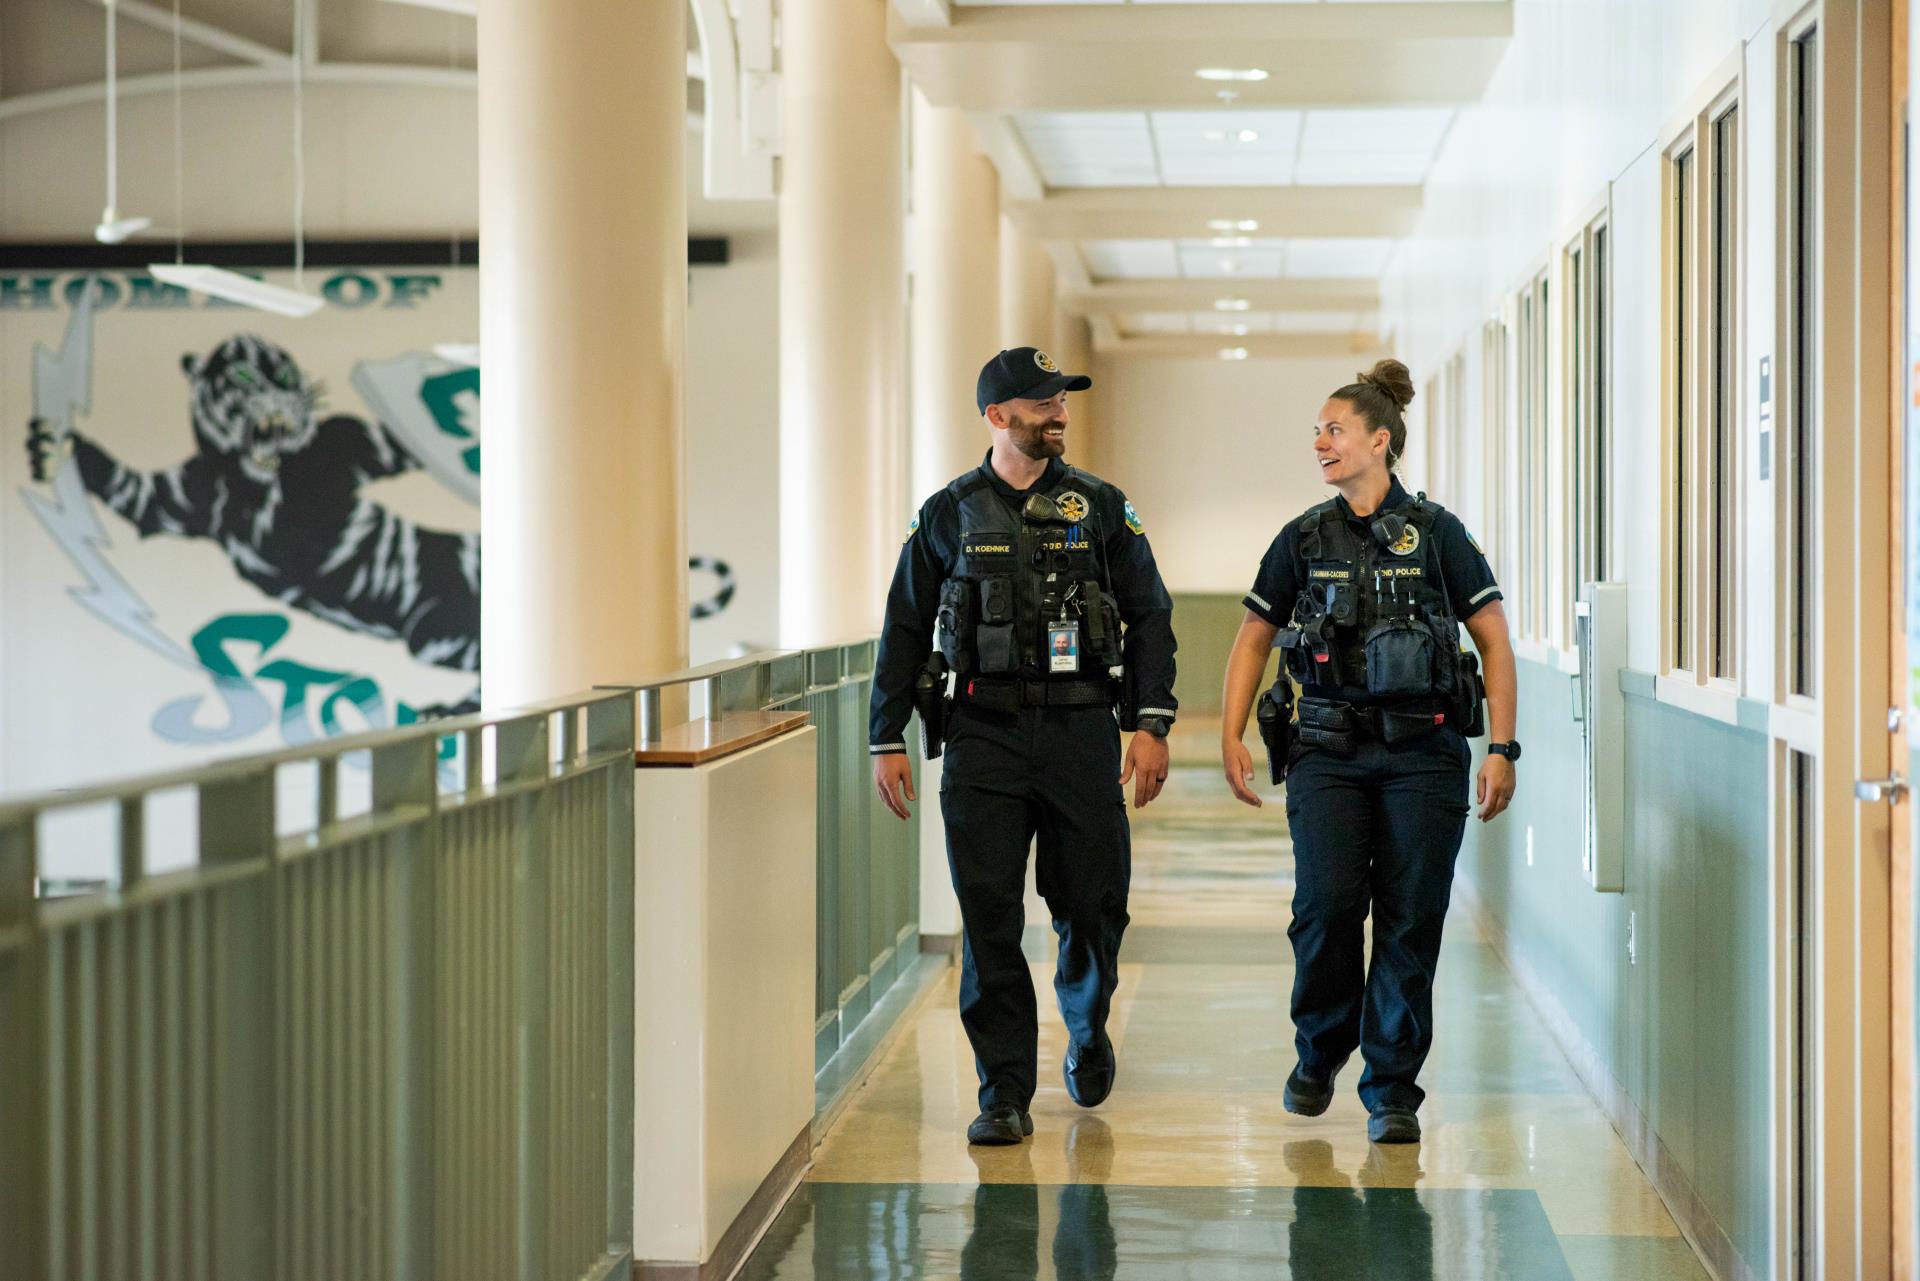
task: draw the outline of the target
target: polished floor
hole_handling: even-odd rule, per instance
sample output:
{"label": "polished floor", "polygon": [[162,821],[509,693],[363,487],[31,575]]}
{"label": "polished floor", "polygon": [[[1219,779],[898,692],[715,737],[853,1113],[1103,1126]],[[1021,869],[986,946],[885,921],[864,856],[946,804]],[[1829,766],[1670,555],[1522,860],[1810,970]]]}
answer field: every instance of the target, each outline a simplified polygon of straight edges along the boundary
{"label": "polished floor", "polygon": [[1702,1281],[1706,1276],[1663,1205],[1470,921],[1457,911],[1450,921],[1436,997],[1436,1046],[1425,1073],[1424,1142],[1414,1146],[1370,1146],[1350,1069],[1328,1114],[1308,1121],[1283,1111],[1280,1091],[1293,1062],[1286,1002],[1293,970],[1286,935],[1292,863],[1279,804],[1255,812],[1232,803],[1210,768],[1179,767],[1161,801],[1136,817],[1134,899],[1112,1029],[1121,1069],[1113,1096],[1093,1112],[1076,1108],[1059,1083],[1064,1034],[1051,1008],[1044,928],[1028,932],[1042,1004],[1041,1068],[1032,1139],[1017,1148],[969,1149],[962,1131],[974,1114],[975,1080],[949,977],[845,1109],[816,1152],[811,1173],[740,1273],[744,1278],[957,1278],[991,1281],[1289,1278],[1294,1281]]}

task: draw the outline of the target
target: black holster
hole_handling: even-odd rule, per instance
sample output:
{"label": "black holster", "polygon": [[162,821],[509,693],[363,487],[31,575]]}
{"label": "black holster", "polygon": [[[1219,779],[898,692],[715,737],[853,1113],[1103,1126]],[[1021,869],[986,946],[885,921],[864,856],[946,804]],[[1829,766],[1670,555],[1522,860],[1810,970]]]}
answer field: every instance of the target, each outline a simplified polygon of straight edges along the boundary
{"label": "black holster", "polygon": [[1454,696],[1455,704],[1453,711],[1456,726],[1464,736],[1470,739],[1486,734],[1484,694],[1484,684],[1481,676],[1477,654],[1463,650],[1459,654]]}
{"label": "black holster", "polygon": [[924,760],[938,759],[943,750],[949,703],[946,692],[948,667],[945,657],[937,652],[930,656],[916,677],[913,689],[914,708],[920,720]]}
{"label": "black holster", "polygon": [[1283,667],[1272,687],[1263,693],[1257,704],[1256,717],[1259,733],[1268,752],[1271,784],[1277,786],[1283,782],[1286,774],[1293,730],[1294,690]]}

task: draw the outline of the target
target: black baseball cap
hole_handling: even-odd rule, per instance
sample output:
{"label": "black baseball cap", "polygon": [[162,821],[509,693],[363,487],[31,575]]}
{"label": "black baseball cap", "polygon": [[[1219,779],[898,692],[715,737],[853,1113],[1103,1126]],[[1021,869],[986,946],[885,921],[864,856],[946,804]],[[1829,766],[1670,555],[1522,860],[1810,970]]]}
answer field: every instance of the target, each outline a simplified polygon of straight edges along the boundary
{"label": "black baseball cap", "polygon": [[1083,374],[1063,374],[1050,356],[1034,347],[1020,347],[1001,351],[982,368],[976,387],[977,410],[983,414],[988,405],[1015,399],[1048,399],[1061,390],[1083,391],[1092,387],[1091,379]]}

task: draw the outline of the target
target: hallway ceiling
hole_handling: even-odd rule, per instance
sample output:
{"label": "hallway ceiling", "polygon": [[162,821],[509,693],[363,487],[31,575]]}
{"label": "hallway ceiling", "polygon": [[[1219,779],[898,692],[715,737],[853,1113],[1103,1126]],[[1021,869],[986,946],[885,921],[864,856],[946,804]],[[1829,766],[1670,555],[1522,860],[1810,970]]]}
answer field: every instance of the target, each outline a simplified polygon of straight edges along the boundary
{"label": "hallway ceiling", "polygon": [[1089,319],[1103,351],[1214,353],[1223,335],[1261,354],[1317,355],[1378,344],[1379,283],[1420,210],[1424,182],[1461,108],[1479,100],[1512,35],[1511,0],[891,0],[890,39],[903,65],[934,106],[965,110],[1001,176],[1004,207],[1017,225],[1046,244],[1058,270],[1064,305]]}

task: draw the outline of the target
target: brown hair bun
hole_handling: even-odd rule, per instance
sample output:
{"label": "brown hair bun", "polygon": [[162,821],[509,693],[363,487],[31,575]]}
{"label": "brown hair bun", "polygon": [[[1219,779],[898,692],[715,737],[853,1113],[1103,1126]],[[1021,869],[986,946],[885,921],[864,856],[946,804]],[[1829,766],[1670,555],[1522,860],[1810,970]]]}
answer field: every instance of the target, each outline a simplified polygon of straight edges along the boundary
{"label": "brown hair bun", "polygon": [[1409,370],[1402,361],[1388,357],[1376,363],[1370,370],[1357,375],[1358,381],[1376,387],[1387,395],[1399,410],[1405,411],[1415,397],[1415,391]]}

